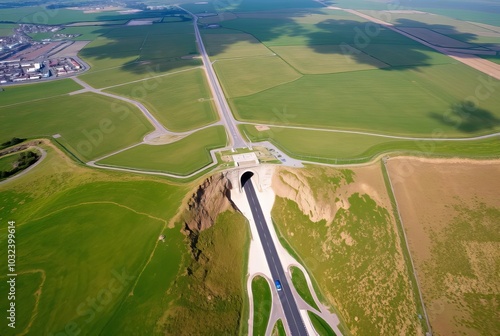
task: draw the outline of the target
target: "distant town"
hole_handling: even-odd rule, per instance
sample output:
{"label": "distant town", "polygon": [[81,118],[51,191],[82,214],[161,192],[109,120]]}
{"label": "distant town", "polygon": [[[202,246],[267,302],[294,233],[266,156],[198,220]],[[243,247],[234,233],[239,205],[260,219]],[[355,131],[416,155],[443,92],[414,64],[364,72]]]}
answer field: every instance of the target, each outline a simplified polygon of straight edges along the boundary
{"label": "distant town", "polygon": [[[0,37],[0,84],[4,84],[36,80],[65,76],[77,73],[85,70],[85,66],[80,60],[75,57],[70,57],[60,52],[75,42],[65,40],[77,37],[75,34],[56,33],[62,29],[60,26],[35,25],[31,24],[20,24],[18,27],[14,28],[11,35]],[[36,41],[28,34],[43,33],[49,33],[53,33],[52,38],[40,41]]]}

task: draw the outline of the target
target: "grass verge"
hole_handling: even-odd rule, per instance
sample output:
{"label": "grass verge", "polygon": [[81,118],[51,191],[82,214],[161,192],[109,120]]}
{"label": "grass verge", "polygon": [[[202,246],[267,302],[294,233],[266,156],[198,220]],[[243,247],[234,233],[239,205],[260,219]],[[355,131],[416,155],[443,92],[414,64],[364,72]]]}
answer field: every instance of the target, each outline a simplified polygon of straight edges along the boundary
{"label": "grass verge", "polygon": [[302,272],[298,267],[291,267],[292,282],[295,288],[304,301],[312,307],[319,311],[319,308],[314,300],[312,295],[307,284],[305,276]]}
{"label": "grass verge", "polygon": [[256,276],[252,281],[252,290],[254,310],[253,329],[253,335],[258,336],[264,336],[268,325],[272,305],[272,301],[271,292],[268,281],[264,278],[260,276]]}
{"label": "grass verge", "polygon": [[319,335],[320,336],[336,336],[335,332],[332,329],[323,319],[314,313],[310,311],[308,311],[308,315],[312,323],[314,328]]}

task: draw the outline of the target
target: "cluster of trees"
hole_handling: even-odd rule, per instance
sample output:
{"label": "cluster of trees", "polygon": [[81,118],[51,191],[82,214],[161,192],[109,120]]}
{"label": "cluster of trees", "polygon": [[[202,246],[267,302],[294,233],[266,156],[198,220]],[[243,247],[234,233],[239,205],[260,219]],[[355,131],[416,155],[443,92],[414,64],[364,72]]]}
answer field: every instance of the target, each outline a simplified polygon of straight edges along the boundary
{"label": "cluster of trees", "polygon": [[8,147],[16,145],[26,140],[27,139],[22,139],[14,137],[10,140],[1,144],[0,145],[0,150]]}
{"label": "cluster of trees", "polygon": [[20,171],[21,171],[27,168],[36,162],[40,157],[37,153],[29,151],[25,152],[22,152],[17,160],[13,165],[12,169],[8,171],[0,171],[0,179],[4,179],[13,175]]}

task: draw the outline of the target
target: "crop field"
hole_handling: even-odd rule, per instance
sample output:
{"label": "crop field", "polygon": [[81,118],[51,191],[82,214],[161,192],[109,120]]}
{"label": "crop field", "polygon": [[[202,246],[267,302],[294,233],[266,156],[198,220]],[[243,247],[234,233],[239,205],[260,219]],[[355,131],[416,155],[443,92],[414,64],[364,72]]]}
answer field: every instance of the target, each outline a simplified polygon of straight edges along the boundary
{"label": "crop field", "polygon": [[155,24],[148,26],[129,26],[118,29],[106,28],[110,30],[103,36],[99,37],[87,45],[79,54],[82,58],[90,64],[92,68],[89,72],[80,76],[80,78],[96,88],[101,88],[116,85],[160,75],[173,71],[201,65],[201,61],[190,57],[197,53],[192,23],[188,22]]}
{"label": "crop field", "polygon": [[301,75],[280,58],[275,56],[263,56],[259,57],[253,57],[237,59],[219,60],[214,64],[214,68],[217,72],[227,97],[230,98],[250,95],[299,79]]}
{"label": "crop field", "polygon": [[318,45],[313,49],[308,46],[282,46],[272,47],[273,50],[288,63],[303,74],[320,74],[376,69],[388,67],[388,65],[375,58],[356,49],[352,49],[353,54],[356,53],[355,57],[349,54],[343,54],[339,45]]}
{"label": "crop field", "polygon": [[5,86],[4,91],[0,91],[0,107],[4,107],[10,105],[24,103],[58,96],[82,89],[82,87],[71,79],[65,79],[51,82],[6,87]]}
{"label": "crop field", "polygon": [[[343,13],[339,15],[335,14],[325,14],[322,20],[315,16],[312,24],[301,18],[301,14],[290,13],[289,17],[281,19],[272,19],[244,18],[225,21],[221,23],[224,28],[238,30],[252,35],[265,45],[269,47],[278,46],[305,45],[311,46],[318,45],[339,45],[344,43],[353,44],[353,40],[357,29],[365,30],[364,21],[352,14]],[[373,37],[370,42],[376,44],[410,44],[417,45],[418,43],[390,30],[381,27],[376,36]]]}
{"label": "crop field", "polygon": [[227,137],[223,126],[214,126],[196,132],[182,139],[170,144],[164,145],[140,145],[106,158],[98,162],[98,164],[112,166],[117,166],[136,169],[152,170],[171,173],[181,175],[187,175],[211,163],[211,157],[208,150],[225,146],[227,141]]}
{"label": "crop field", "polygon": [[0,24],[0,36],[9,36],[12,34],[13,30],[16,26],[17,25],[11,24]]}
{"label": "crop field", "polygon": [[214,122],[218,120],[218,116],[211,98],[211,94],[202,69],[195,69],[158,78],[146,84],[137,83],[120,86],[114,88],[108,91],[140,101],[152,112],[165,127],[173,131],[185,131],[203,126]]}
{"label": "crop field", "polygon": [[361,335],[384,334],[424,335],[424,322],[417,317],[421,313],[417,294],[412,285],[409,269],[405,261],[390,201],[386,191],[381,167],[377,164],[351,170],[313,167],[300,170],[280,168],[273,178],[273,189],[277,196],[272,212],[272,218],[281,236],[300,258],[321,291],[326,303],[337,311],[346,328],[353,334]]}
{"label": "crop field", "polygon": [[[456,61],[395,32],[381,28],[374,32],[365,32],[369,27],[363,19],[345,12],[325,11],[310,15],[298,12],[278,12],[275,17],[258,18],[258,13],[247,13],[238,18],[221,22],[223,29],[215,29],[204,35],[207,40],[221,38],[229,31],[251,34],[304,76],[292,81],[276,67],[267,84],[266,77],[269,67],[265,65],[259,70],[257,63],[265,58],[241,59],[215,63],[216,70],[229,97],[229,102],[238,120],[263,123],[343,129],[412,136],[428,136],[438,131],[449,137],[463,137],[491,133],[500,130],[500,96],[491,94],[485,99],[478,100],[475,96],[478,88],[484,86],[485,77],[482,73]],[[223,55],[240,42],[228,41],[212,54]],[[290,117],[277,118],[274,110],[285,106]],[[235,80],[247,77],[264,78],[260,81],[240,81],[243,85],[235,85]],[[432,29],[429,23],[422,22],[414,29]],[[466,113],[468,99],[479,103]],[[367,41],[358,36],[360,31],[369,37]],[[497,86],[500,81],[492,80],[491,86]],[[476,31],[487,29],[478,26]],[[238,76],[228,75],[236,71]],[[443,29],[449,26],[438,26]]]}
{"label": "crop field", "polygon": [[119,21],[136,19],[161,17],[168,12],[161,10],[154,10],[142,11],[134,13],[121,13],[118,11],[106,11],[90,13],[86,13],[82,10],[68,9],[64,8],[52,9],[47,9],[43,7],[24,7],[21,9],[27,12],[22,17],[18,19],[25,23],[44,24],[55,25],[79,22],[87,22],[94,21],[98,22],[107,21]]}
{"label": "crop field", "polygon": [[[470,111],[465,114],[464,98],[472,96],[481,82],[477,79],[482,73],[461,64],[444,64],[430,67],[422,67],[397,71],[372,70],[324,75],[309,75],[292,82],[250,96],[234,98],[230,101],[239,119],[254,122],[342,129],[350,129],[402,135],[429,135],[437,131],[447,136],[461,137],[494,132],[500,129],[500,95],[491,95],[478,106],[473,108],[467,107]],[[286,106],[288,117],[284,120],[277,120],[271,108]],[[492,85],[497,85],[500,81],[492,80]]]}
{"label": "crop field", "polygon": [[206,45],[207,51],[210,57],[217,60],[228,58],[243,58],[255,56],[270,56],[274,54],[256,39],[256,38],[249,34],[239,33],[237,31],[216,29],[214,32],[208,31],[204,31],[203,40]]}
{"label": "crop field", "polygon": [[[76,155],[84,160],[90,160],[140,141],[146,133],[152,130],[151,126],[136,107],[124,102],[92,93],[86,93],[74,96],[53,97],[42,101],[27,102],[0,108],[0,125],[1,143],[14,137],[27,137],[50,136],[57,134],[62,136],[59,140],[67,146]],[[62,86],[54,86],[53,90],[61,90]],[[61,82],[52,82],[51,85],[60,85]],[[19,87],[19,89],[31,89],[31,87]]]}
{"label": "crop field", "polygon": [[240,127],[250,140],[256,142],[269,140],[292,156],[306,160],[334,163],[346,163],[365,162],[370,160],[382,153],[395,152],[406,152],[418,155],[452,157],[457,156],[481,158],[488,158],[500,156],[500,149],[498,145],[499,137],[469,141],[399,140],[367,135],[310,130],[292,129],[288,128],[272,127],[266,131],[259,131],[252,125],[240,125]]}
{"label": "crop field", "polygon": [[500,175],[500,161],[444,160],[434,160],[404,157],[390,159],[387,164],[390,178],[392,182],[410,249],[415,265],[433,331],[437,335],[465,334],[472,335],[487,335],[497,333],[500,327],[498,318],[500,291],[498,279],[498,262],[500,258],[500,200],[498,192],[500,185],[499,180],[491,177]]}

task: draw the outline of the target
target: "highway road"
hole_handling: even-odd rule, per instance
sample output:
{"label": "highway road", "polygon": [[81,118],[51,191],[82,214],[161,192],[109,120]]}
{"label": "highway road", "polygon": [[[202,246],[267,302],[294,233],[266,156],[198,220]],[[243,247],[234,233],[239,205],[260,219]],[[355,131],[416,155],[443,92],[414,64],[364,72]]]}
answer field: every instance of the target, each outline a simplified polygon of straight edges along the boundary
{"label": "highway road", "polygon": [[196,39],[207,76],[209,84],[222,120],[228,132],[230,140],[231,146],[235,148],[243,148],[248,147],[246,142],[242,137],[237,128],[236,123],[228,104],[220,84],[207,53],[198,27],[198,17],[194,14],[183,8],[179,7],[180,8],[189,14],[194,18],[194,26]]}
{"label": "highway road", "polygon": [[[280,260],[269,230],[261,207],[259,202],[253,185],[250,178],[244,185],[244,190],[250,206],[252,213],[260,238],[273,279],[273,281],[277,279],[282,283],[282,290],[278,293],[289,328],[292,336],[301,336],[308,335],[304,324],[300,315],[298,307],[295,301]],[[276,290],[274,284],[272,290]]]}

